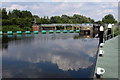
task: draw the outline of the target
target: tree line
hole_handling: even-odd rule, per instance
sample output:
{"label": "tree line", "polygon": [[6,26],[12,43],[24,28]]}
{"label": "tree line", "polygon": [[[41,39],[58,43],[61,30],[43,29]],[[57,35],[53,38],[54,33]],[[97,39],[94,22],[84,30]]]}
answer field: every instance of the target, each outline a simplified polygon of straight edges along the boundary
{"label": "tree line", "polygon": [[88,23],[94,23],[94,20],[88,17],[77,14],[72,15],[74,16],[61,15],[63,16],[53,16],[49,18],[48,16],[46,17],[47,16],[41,17],[40,17],[36,15],[32,17],[36,18],[36,23],[39,24],[51,24],[55,23],[58,24],[56,23],[62,24],[66,24],[64,23],[68,24],[66,23],[71,24],[75,24]]}
{"label": "tree line", "polygon": [[26,29],[26,30],[30,30],[32,25],[33,17],[31,12],[29,11],[22,11],[15,9],[12,11],[7,12],[5,8],[3,8],[2,11],[2,30],[5,31],[12,30],[13,31],[22,30],[22,31]]}
{"label": "tree line", "polygon": [[34,22],[34,20],[36,20],[36,24],[54,24],[52,23],[57,24],[74,24],[89,23],[97,23],[101,24],[108,23],[117,23],[117,22],[112,14],[109,14],[103,17],[102,20],[103,21],[99,21],[95,22],[95,20],[90,18],[91,17],[82,16],[84,15],[75,14],[72,16],[64,15],[60,16],[56,16],[48,17],[49,16],[40,17],[37,15],[33,15],[30,11],[24,10],[22,11],[15,9],[11,11],[7,11],[6,8],[2,8],[1,10],[0,8],[0,16],[2,13],[2,30],[5,31],[12,30],[10,31],[15,31],[19,30],[23,31],[28,30],[32,30],[32,28],[31,28]]}

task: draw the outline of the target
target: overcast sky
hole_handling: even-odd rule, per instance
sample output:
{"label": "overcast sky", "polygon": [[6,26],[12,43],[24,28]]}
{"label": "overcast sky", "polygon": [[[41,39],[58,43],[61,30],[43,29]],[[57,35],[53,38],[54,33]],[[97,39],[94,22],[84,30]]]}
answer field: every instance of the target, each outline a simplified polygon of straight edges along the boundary
{"label": "overcast sky", "polygon": [[120,0],[0,0],[0,1],[5,2],[118,2]]}
{"label": "overcast sky", "polygon": [[[11,2],[8,0],[6,0],[6,1],[2,3],[2,7],[6,8],[6,9],[11,11],[12,10],[14,9],[25,10],[31,11],[33,15],[39,15],[40,17],[43,16],[58,16],[56,15],[61,16],[63,14],[65,14],[71,16],[74,14],[78,14],[93,18],[94,19],[97,21],[97,20],[101,20],[105,15],[109,14],[113,14],[116,19],[118,18],[118,4],[117,0],[115,0],[107,2],[107,0],[103,2],[102,1],[104,0],[90,0],[93,2],[80,2],[80,0],[74,0],[74,2],[70,2],[73,0],[63,0],[65,1],[59,0],[46,0],[39,2],[13,2],[16,0],[11,0]],[[28,0],[30,1],[32,0]]]}

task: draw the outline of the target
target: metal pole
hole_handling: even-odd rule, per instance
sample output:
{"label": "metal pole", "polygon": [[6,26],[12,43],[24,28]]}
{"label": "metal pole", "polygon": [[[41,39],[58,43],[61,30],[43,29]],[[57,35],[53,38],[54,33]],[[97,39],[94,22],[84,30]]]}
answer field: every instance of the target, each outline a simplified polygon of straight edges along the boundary
{"label": "metal pole", "polygon": [[104,30],[103,26],[100,26],[99,33],[99,44],[103,43],[103,38]]}
{"label": "metal pole", "polygon": [[111,32],[112,34],[111,30],[112,28],[112,24],[108,24],[108,28],[107,37],[108,35],[107,39],[112,38]]}

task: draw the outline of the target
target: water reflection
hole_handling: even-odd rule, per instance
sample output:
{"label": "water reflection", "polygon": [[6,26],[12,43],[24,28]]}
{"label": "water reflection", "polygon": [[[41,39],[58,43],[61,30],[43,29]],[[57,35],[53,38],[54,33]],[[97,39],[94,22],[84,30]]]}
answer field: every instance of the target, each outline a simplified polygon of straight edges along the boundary
{"label": "water reflection", "polygon": [[2,35],[0,35],[0,38],[2,38]]}
{"label": "water reflection", "polygon": [[17,34],[16,36],[17,38],[21,38],[23,36],[21,34]]}
{"label": "water reflection", "polygon": [[[17,39],[20,37],[13,37],[14,40],[8,42],[7,48],[5,50],[3,47],[3,77],[54,77],[56,76],[54,75],[59,74],[55,77],[90,77],[91,76],[93,71],[92,71],[94,67],[93,66],[95,63],[95,59],[98,41],[98,40],[92,38],[88,39],[83,39],[85,38],[79,39],[74,39],[74,36],[76,36],[79,34],[70,34],[66,33],[68,34],[42,34],[27,36],[21,36],[21,39]],[[29,73],[29,72],[35,73],[32,75],[28,75]],[[16,72],[20,74],[18,76],[15,71],[18,71]],[[84,74],[84,76],[80,76],[83,75],[82,73],[82,71]],[[13,64],[8,66],[8,64]],[[39,75],[37,73],[41,74],[41,76]],[[5,44],[4,42],[3,45]],[[26,73],[27,71],[28,73]],[[89,75],[88,73],[89,71]]]}
{"label": "water reflection", "polygon": [[14,36],[12,35],[8,35],[9,38],[12,38]]}
{"label": "water reflection", "polygon": [[25,37],[31,37],[31,34],[25,34]]}

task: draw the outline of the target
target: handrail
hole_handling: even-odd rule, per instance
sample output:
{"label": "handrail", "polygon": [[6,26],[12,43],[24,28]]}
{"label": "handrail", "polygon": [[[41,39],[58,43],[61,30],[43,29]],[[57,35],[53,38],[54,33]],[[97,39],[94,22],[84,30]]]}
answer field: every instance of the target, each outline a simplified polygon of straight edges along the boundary
{"label": "handrail", "polygon": [[107,40],[111,38],[117,36],[114,34],[120,34],[120,31],[116,31],[118,32],[114,32],[108,35],[106,34],[104,35],[104,39]]}

